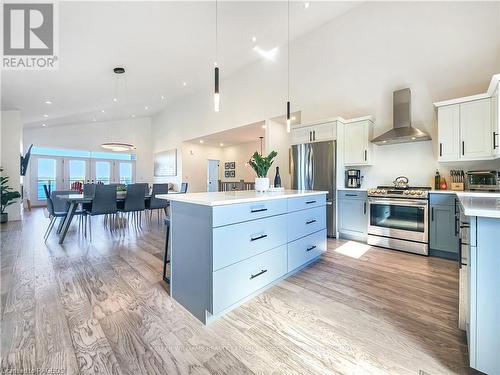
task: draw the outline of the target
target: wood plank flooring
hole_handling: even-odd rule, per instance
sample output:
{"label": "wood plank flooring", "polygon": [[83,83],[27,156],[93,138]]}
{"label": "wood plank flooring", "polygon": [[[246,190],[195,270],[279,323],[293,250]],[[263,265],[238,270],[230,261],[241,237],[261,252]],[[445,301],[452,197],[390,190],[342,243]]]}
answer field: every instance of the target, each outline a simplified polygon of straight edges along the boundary
{"label": "wood plank flooring", "polygon": [[392,251],[372,247],[358,258],[343,254],[360,245],[340,240],[329,240],[329,251],[320,261],[268,290],[206,328],[170,297],[162,279],[164,229],[155,218],[150,222],[144,219],[142,227],[119,232],[103,228],[102,222],[93,219],[93,239],[91,243],[79,234],[74,223],[63,245],[58,245],[56,236],[52,235],[47,244],[42,243],[43,232],[48,222],[40,208],[25,214],[25,221],[1,225],[1,373],[32,373],[52,370],[65,374],[464,374],[470,373],[464,333],[458,329],[458,266],[455,262]]}

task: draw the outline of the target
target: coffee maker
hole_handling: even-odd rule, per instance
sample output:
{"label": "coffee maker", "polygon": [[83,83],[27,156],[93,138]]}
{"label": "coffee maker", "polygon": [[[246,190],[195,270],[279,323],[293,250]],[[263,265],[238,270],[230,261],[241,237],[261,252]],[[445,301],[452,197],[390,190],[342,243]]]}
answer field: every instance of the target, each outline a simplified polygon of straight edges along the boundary
{"label": "coffee maker", "polygon": [[360,188],[361,186],[361,172],[360,170],[352,169],[348,169],[350,170],[346,170],[345,185],[346,188]]}

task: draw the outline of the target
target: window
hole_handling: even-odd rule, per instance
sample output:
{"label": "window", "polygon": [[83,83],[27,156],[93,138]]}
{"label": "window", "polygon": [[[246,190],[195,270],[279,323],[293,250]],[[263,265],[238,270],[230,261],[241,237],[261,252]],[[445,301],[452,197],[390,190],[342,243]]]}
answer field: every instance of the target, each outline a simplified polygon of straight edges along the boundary
{"label": "window", "polygon": [[95,168],[96,182],[99,183],[109,184],[111,179],[111,167],[110,162],[104,161],[96,161]]}
{"label": "window", "polygon": [[56,171],[57,161],[54,159],[39,159],[37,169],[38,167],[37,180],[37,198],[40,202],[46,200],[46,196],[44,190],[44,185],[48,185],[49,191],[52,191],[56,189],[56,181],[57,175]]}
{"label": "window", "polygon": [[121,162],[119,166],[119,180],[121,184],[130,184],[133,182],[132,175],[132,163],[127,163]]}
{"label": "window", "polygon": [[69,157],[75,157],[88,158],[101,159],[124,160],[136,160],[136,155],[134,154],[117,153],[109,152],[98,152],[79,150],[72,150],[58,149],[43,147],[32,147],[32,155],[58,156]]}
{"label": "window", "polygon": [[82,184],[85,182],[86,174],[86,161],[84,160],[69,160],[69,180],[70,186],[75,182],[81,182]]}

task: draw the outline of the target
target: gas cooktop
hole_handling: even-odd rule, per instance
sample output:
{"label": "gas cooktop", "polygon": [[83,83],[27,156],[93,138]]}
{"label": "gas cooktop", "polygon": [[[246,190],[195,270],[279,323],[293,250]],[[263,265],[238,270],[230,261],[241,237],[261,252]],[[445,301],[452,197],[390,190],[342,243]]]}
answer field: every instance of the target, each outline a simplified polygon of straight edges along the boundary
{"label": "gas cooktop", "polygon": [[368,196],[386,197],[397,198],[409,198],[428,199],[428,191],[432,189],[429,187],[405,187],[383,186],[376,186],[378,188],[368,189]]}

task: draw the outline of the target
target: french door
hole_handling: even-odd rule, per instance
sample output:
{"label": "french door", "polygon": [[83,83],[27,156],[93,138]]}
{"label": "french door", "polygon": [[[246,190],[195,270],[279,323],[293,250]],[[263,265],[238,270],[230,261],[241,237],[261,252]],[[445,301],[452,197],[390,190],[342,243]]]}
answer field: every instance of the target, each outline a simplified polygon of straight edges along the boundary
{"label": "french door", "polygon": [[46,205],[46,199],[43,185],[47,185],[50,191],[59,190],[70,190],[72,185],[76,182],[86,183],[88,182],[109,184],[110,183],[116,183],[129,184],[135,182],[135,163],[132,161],[126,161],[103,159],[81,158],[69,158],[65,157],[36,155],[32,157],[32,161],[30,169],[30,178],[31,192],[30,196],[33,206]]}

